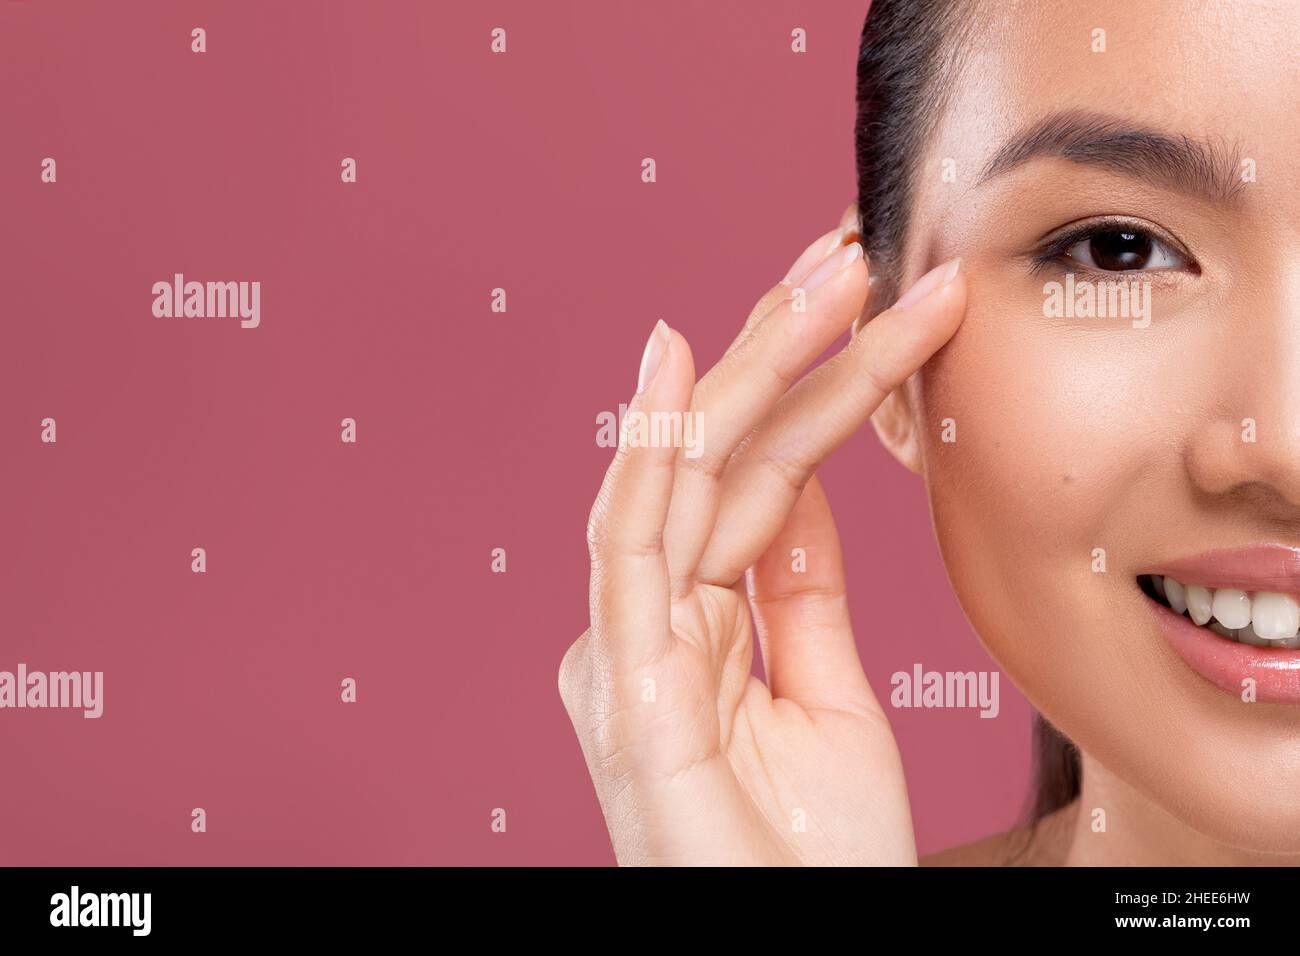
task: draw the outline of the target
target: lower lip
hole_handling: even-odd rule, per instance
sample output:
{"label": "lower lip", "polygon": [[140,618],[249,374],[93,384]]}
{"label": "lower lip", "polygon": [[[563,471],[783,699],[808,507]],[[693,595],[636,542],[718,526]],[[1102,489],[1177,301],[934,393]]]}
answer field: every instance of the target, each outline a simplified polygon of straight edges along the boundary
{"label": "lower lip", "polygon": [[1247,687],[1242,682],[1253,679],[1255,698],[1258,702],[1300,704],[1300,650],[1292,648],[1271,648],[1254,646],[1228,640],[1149,599],[1164,637],[1191,668],[1205,679],[1226,692],[1241,698]]}

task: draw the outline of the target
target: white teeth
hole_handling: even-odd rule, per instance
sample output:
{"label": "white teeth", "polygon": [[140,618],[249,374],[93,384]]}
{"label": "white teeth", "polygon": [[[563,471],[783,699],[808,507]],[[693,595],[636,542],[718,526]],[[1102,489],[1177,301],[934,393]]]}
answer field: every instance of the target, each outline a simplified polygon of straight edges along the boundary
{"label": "white teeth", "polygon": [[1201,625],[1205,625],[1213,615],[1211,593],[1207,588],[1191,585],[1186,587],[1185,593],[1188,611],[1194,623]]}
{"label": "white teeth", "polygon": [[1236,639],[1241,643],[1256,646],[1268,646],[1272,643],[1259,636],[1252,625],[1248,625],[1239,629],[1235,633]]}
{"label": "white teeth", "polygon": [[1186,592],[1182,584],[1172,578],[1166,577],[1164,581],[1164,590],[1165,596],[1175,613],[1182,614],[1187,610]]}
{"label": "white teeth", "polygon": [[1289,595],[1266,592],[1258,592],[1254,597],[1252,604],[1252,620],[1254,629],[1261,638],[1268,640],[1288,640],[1296,637],[1300,629],[1300,605]]}
{"label": "white teeth", "polygon": [[1185,585],[1172,578],[1152,575],[1152,582],[1157,592],[1163,595],[1176,614],[1187,612],[1193,622],[1229,639],[1255,646],[1300,648],[1300,602],[1293,595],[1270,592],[1248,593],[1239,589],[1227,588],[1213,589],[1197,585]]}
{"label": "white teeth", "polygon": [[1212,600],[1212,614],[1221,624],[1230,629],[1236,629],[1248,626],[1252,622],[1250,597],[1244,592],[1236,589],[1222,588],[1214,592]]}

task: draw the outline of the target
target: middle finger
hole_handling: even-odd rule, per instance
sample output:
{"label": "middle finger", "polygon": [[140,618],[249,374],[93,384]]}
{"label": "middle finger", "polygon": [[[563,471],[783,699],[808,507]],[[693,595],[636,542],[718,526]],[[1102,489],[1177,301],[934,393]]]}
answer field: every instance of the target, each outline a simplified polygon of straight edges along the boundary
{"label": "middle finger", "polygon": [[664,532],[673,597],[684,595],[693,583],[693,572],[706,547],[717,514],[720,479],[733,452],[814,359],[858,318],[866,299],[869,277],[861,246],[855,243],[832,252],[756,326],[697,384],[691,406],[699,442],[678,452],[673,495]]}

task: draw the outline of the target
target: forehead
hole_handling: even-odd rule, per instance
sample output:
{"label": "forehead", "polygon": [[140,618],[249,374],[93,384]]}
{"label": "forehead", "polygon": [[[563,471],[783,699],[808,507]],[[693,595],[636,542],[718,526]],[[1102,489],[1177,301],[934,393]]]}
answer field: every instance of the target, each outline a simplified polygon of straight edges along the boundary
{"label": "forehead", "polygon": [[1095,0],[1086,4],[1069,0],[987,0],[961,7],[955,68],[948,81],[944,114],[928,149],[930,162],[953,159],[962,180],[971,180],[1002,144],[1056,111],[1073,110],[1107,113],[1143,126],[1202,141],[1221,143],[1258,163],[1261,183],[1282,196],[1300,193],[1297,120],[1300,104],[1300,3],[1289,0],[1199,2],[1195,0]]}

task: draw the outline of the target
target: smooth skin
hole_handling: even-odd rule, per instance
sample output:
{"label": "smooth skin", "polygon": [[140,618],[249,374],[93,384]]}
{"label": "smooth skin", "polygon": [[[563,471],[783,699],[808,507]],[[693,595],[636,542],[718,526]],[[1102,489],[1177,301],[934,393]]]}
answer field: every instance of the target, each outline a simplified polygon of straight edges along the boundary
{"label": "smooth skin", "polygon": [[[686,338],[661,323],[647,345],[641,384],[628,412],[694,412],[702,416],[703,454],[690,459],[683,448],[620,444],[590,515],[591,625],[563,658],[559,687],[582,746],[620,864],[809,864],[912,865],[917,859],[901,759],[887,719],[863,672],[850,623],[838,532],[815,468],[871,417],[883,400],[948,341],[963,319],[966,282],[957,261],[940,266],[918,284],[920,298],[876,315],[838,354],[801,380],[800,373],[865,313],[870,290],[869,269],[849,225],[819,238],[792,267],[793,278],[764,294],[722,359],[698,382]],[[770,685],[751,676],[753,623]],[[805,570],[797,571],[794,549],[803,549]]]}
{"label": "smooth skin", "polygon": [[[621,451],[593,515],[592,629],[565,659],[564,691],[622,862],[913,862],[915,854],[896,750],[853,655],[832,523],[810,472],[832,446],[870,417],[884,447],[925,481],[936,537],[956,597],[984,647],[1029,703],[1079,747],[1083,772],[1080,796],[1041,824],[1029,849],[1016,830],[926,860],[945,864],[1294,865],[1300,856],[1300,707],[1245,701],[1198,676],[1165,640],[1136,575],[1209,550],[1267,544],[1300,549],[1300,73],[1300,5],[1293,0],[1093,0],[999,0],[959,4],[961,32],[929,141],[911,157],[916,177],[897,268],[904,284],[959,256],[963,275],[902,321],[869,302],[848,351],[782,396],[786,379],[850,325],[866,296],[867,270],[860,261],[810,294],[810,312],[794,322],[778,288],[762,299],[745,338],[692,392],[686,344],[674,335],[652,386],[639,400],[706,409],[707,468],[656,450]],[[1118,154],[1135,136],[1046,150],[986,176],[991,159],[1061,112],[1101,117],[1103,128],[1145,131],[1198,150],[1204,161],[1172,170],[1168,148]],[[1140,278],[1151,286],[1150,322],[1046,315],[1045,289],[1072,274],[1092,281]],[[1086,242],[1043,256],[1049,237],[1118,216],[1172,251],[1136,273],[1104,271]],[[771,688],[750,681],[747,615],[755,615]],[[789,574],[793,541],[811,541],[806,575]],[[1242,440],[1243,419],[1259,423],[1258,441]],[[940,437],[945,418],[958,422],[958,441]],[[1096,548],[1107,552],[1106,573],[1093,572]],[[753,565],[751,601],[738,584]]]}

